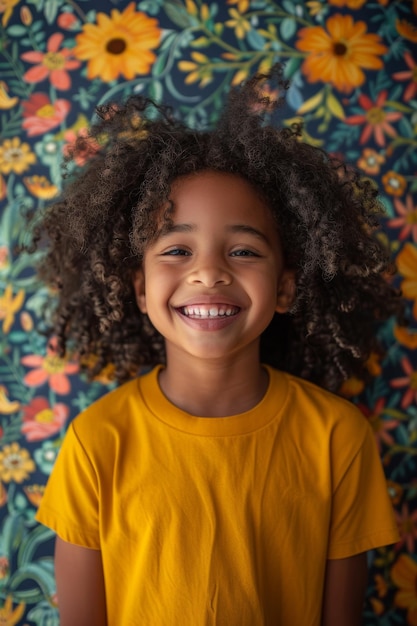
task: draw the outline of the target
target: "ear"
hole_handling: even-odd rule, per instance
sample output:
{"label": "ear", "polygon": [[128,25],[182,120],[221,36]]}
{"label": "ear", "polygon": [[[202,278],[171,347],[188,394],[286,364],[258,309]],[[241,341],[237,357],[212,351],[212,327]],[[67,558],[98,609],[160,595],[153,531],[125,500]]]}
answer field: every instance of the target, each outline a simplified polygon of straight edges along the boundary
{"label": "ear", "polygon": [[294,301],[295,297],[296,290],[295,283],[295,272],[292,270],[283,270],[282,274],[279,281],[277,293],[277,302],[275,310],[279,313],[284,313],[288,312]]}
{"label": "ear", "polygon": [[146,301],[145,288],[145,278],[143,269],[139,267],[139,269],[135,271],[133,278],[133,286],[136,298],[136,301],[139,309],[143,314],[147,313]]}

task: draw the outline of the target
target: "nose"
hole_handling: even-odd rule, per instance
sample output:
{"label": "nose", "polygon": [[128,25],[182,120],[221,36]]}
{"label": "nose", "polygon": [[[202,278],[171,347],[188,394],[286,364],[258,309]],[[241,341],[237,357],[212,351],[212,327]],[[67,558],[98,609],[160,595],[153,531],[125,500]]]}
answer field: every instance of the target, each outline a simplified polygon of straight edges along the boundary
{"label": "nose", "polygon": [[202,259],[196,262],[189,275],[189,282],[192,284],[196,284],[211,288],[220,285],[229,285],[232,281],[232,275],[226,264],[223,260],[211,258],[212,259]]}

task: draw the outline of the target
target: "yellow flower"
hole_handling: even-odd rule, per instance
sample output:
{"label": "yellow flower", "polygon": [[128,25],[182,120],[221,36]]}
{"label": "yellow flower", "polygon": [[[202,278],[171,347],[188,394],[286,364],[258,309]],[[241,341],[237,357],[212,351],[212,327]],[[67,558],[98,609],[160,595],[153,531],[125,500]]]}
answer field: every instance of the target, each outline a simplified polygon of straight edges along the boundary
{"label": "yellow flower", "polygon": [[348,15],[335,14],[326,20],[326,30],[322,26],[304,27],[298,33],[299,38],[295,46],[300,50],[307,53],[302,68],[309,82],[315,82],[320,81],[333,84],[336,88],[343,92],[348,93],[365,82],[365,75],[362,68],[375,70],[383,68],[383,61],[378,57],[388,51],[386,46],[382,44],[379,35],[367,33],[367,26],[365,22],[361,21],[354,22],[352,16]]}
{"label": "yellow flower", "polygon": [[4,140],[0,147],[0,172],[4,174],[8,174],[12,171],[17,174],[22,174],[28,167],[36,162],[36,157],[32,151],[31,153],[30,146],[26,143],[22,143],[18,137]]}
{"label": "yellow flower", "polygon": [[237,5],[237,6],[239,13],[245,13],[248,9],[250,5],[250,4],[249,0],[227,0],[227,4],[232,5]]}
{"label": "yellow flower", "polygon": [[401,287],[404,296],[414,301],[413,313],[415,318],[417,319],[417,247],[410,243],[406,243],[398,255],[396,261],[399,273],[404,277]]}
{"label": "yellow flower", "polygon": [[0,386],[0,414],[11,414],[17,411],[20,407],[20,401],[10,401],[8,398],[7,390],[4,386]]}
{"label": "yellow flower", "polygon": [[411,557],[406,554],[401,554],[391,569],[391,576],[393,581],[399,589],[395,596],[394,603],[399,607],[408,610],[407,617],[407,621],[410,626],[417,626],[417,563]]}
{"label": "yellow flower", "polygon": [[178,63],[178,67],[181,71],[190,72],[185,79],[185,84],[191,84],[200,80],[200,87],[203,87],[212,81],[212,71],[209,66],[209,57],[199,52],[195,51],[190,54],[193,61],[181,61]]}
{"label": "yellow flower", "polygon": [[0,608],[0,624],[4,626],[16,626],[19,622],[24,613],[25,608],[25,604],[21,603],[12,611],[12,596],[8,595],[6,599],[2,608]]}
{"label": "yellow flower", "polygon": [[35,471],[35,463],[31,458],[28,450],[21,448],[18,443],[14,442],[10,445],[4,446],[2,451],[0,451],[0,477],[2,481],[7,483],[13,481],[20,483],[27,479],[31,472]]}
{"label": "yellow flower", "polygon": [[5,109],[10,109],[17,104],[18,100],[19,100],[17,96],[13,97],[9,97],[7,91],[8,93],[8,87],[4,81],[0,81],[0,109],[7,110]]}
{"label": "yellow flower", "polygon": [[0,295],[0,320],[3,320],[2,330],[5,334],[8,333],[14,321],[14,315],[21,307],[23,303],[25,294],[24,290],[20,290],[13,299],[12,285],[7,285],[2,297]]}
{"label": "yellow flower", "polygon": [[0,0],[0,13],[3,13],[2,24],[5,28],[6,27],[11,17],[13,12],[13,8],[18,4],[20,0]]}
{"label": "yellow flower", "polygon": [[84,24],[83,32],[76,37],[77,44],[73,52],[78,59],[88,61],[87,68],[87,76],[89,80],[98,77],[106,83],[116,79],[121,75],[126,79],[131,80],[138,74],[147,74],[156,57],[152,49],[159,45],[161,33],[157,20],[149,17],[141,12],[135,11],[135,3],[131,2],[122,13],[116,9],[112,9],[110,17],[104,13],[97,13],[97,24]]}
{"label": "yellow flower", "polygon": [[233,8],[228,11],[230,15],[233,19],[226,21],[225,24],[227,26],[235,29],[235,34],[238,39],[244,39],[246,33],[250,31],[251,27],[250,22],[241,15],[236,9]]}
{"label": "yellow flower", "polygon": [[40,199],[47,200],[51,199],[56,196],[59,190],[57,186],[52,184],[48,180],[45,176],[34,175],[30,177],[24,177],[23,181],[28,190],[36,197]]}

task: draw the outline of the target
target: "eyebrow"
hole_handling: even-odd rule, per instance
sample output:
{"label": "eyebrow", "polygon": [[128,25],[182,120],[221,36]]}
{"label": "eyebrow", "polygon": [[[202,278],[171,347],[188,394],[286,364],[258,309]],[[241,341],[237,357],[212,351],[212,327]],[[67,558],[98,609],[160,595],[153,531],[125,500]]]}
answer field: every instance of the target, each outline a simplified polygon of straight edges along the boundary
{"label": "eyebrow", "polygon": [[[159,234],[159,237],[163,237],[171,234],[172,233],[191,233],[197,231],[197,227],[195,224],[181,223],[176,224],[167,224],[163,226]],[[252,226],[245,224],[234,224],[227,227],[227,231],[234,233],[242,233],[251,235],[263,241],[268,243],[269,241],[265,234]]]}

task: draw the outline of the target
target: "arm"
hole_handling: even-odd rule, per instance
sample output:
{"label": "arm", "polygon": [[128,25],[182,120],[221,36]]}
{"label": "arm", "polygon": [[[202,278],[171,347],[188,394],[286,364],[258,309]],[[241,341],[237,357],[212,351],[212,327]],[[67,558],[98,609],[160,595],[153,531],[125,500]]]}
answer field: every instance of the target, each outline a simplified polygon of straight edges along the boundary
{"label": "arm", "polygon": [[366,553],[362,553],[351,557],[327,561],[324,590],[322,620],[322,626],[359,626],[362,622],[362,615],[363,605],[368,576]]}
{"label": "arm", "polygon": [[61,626],[107,626],[104,582],[101,555],[101,551],[81,547],[64,541],[57,536],[55,550],[55,570]]}

